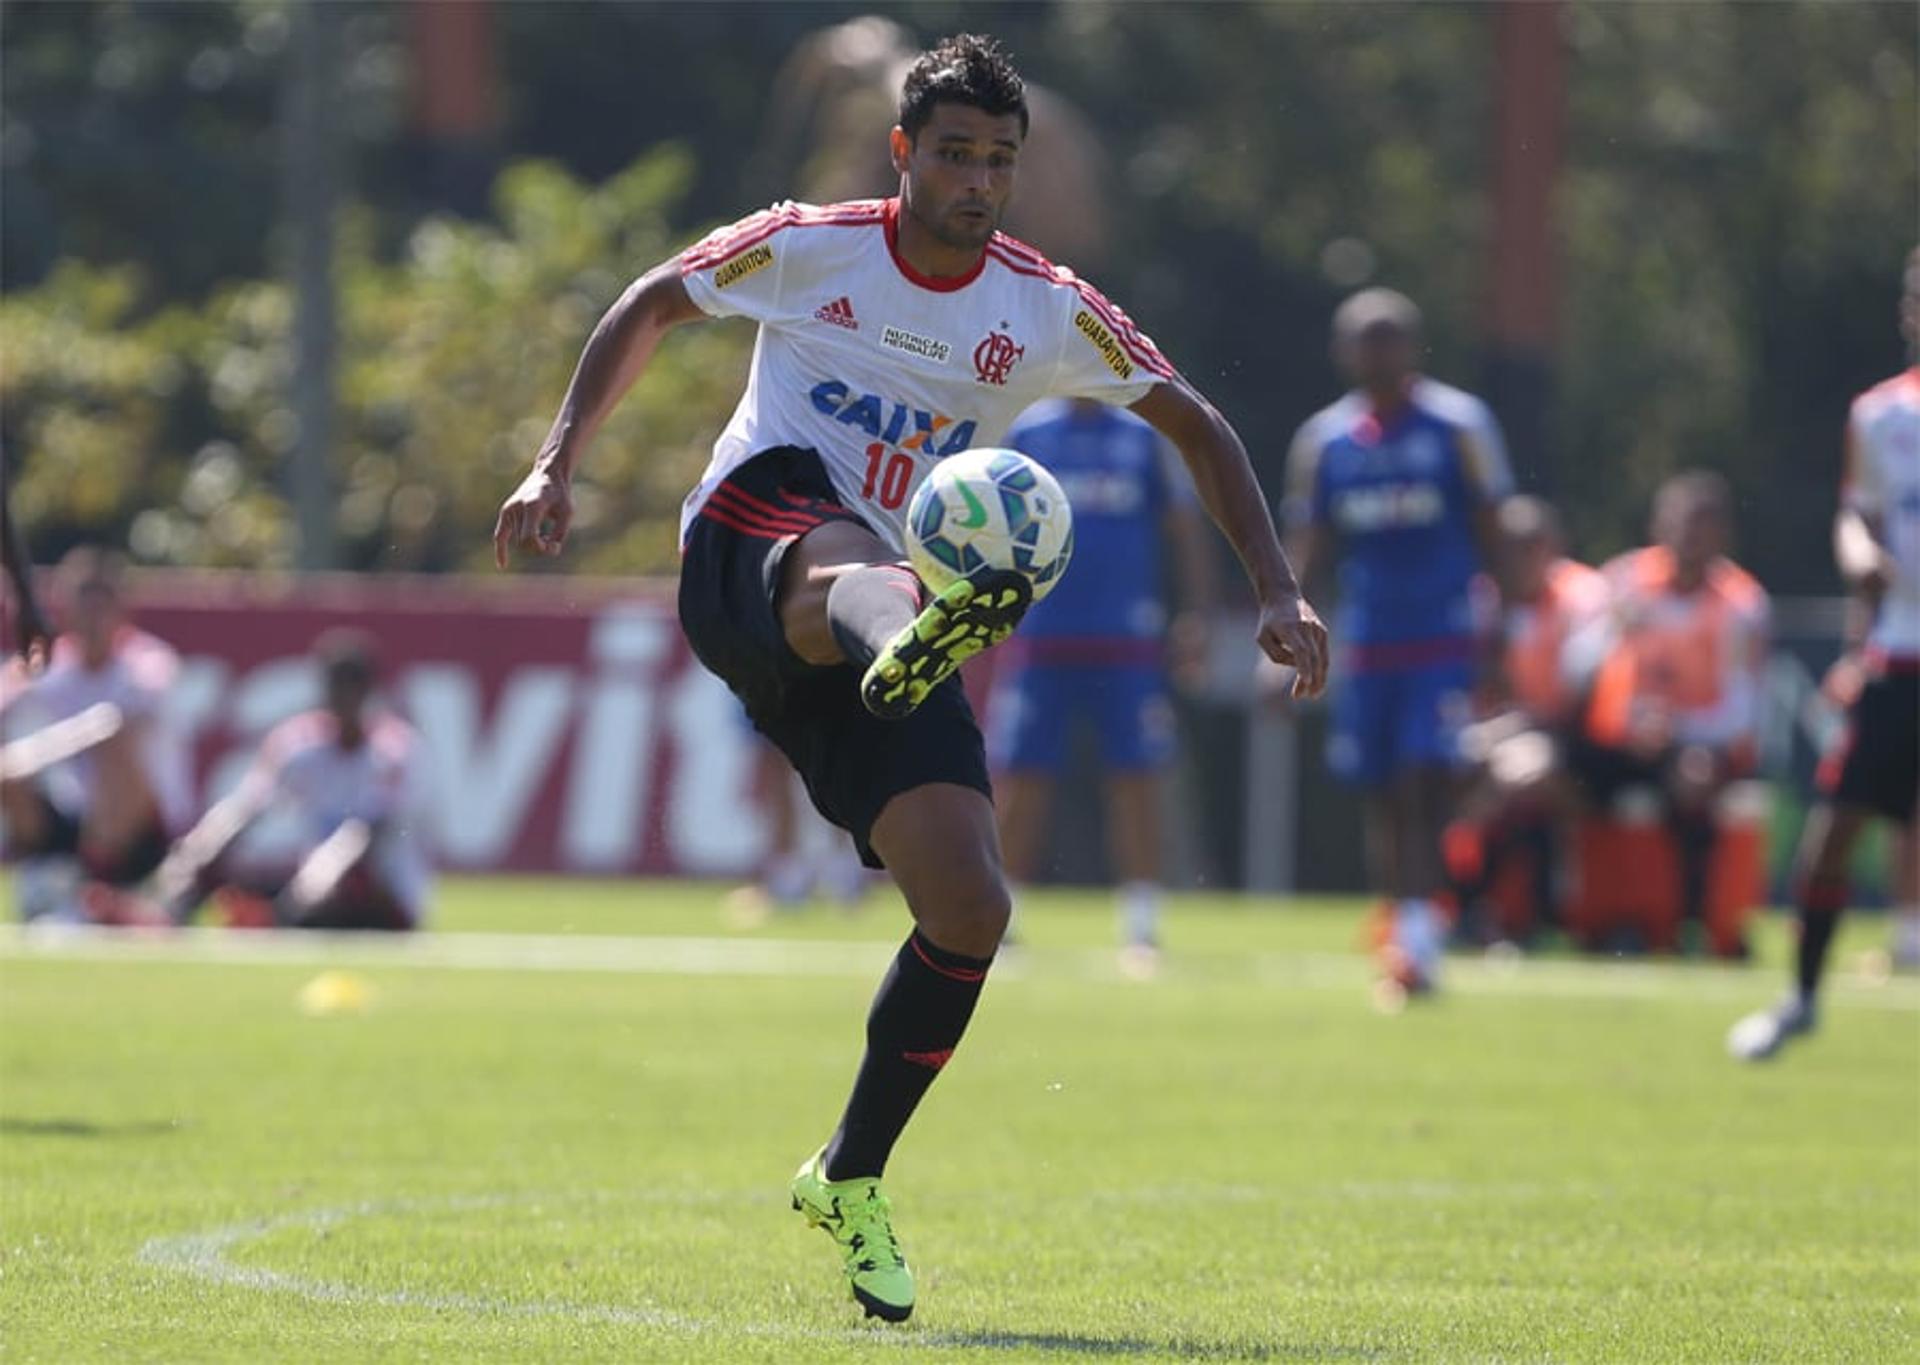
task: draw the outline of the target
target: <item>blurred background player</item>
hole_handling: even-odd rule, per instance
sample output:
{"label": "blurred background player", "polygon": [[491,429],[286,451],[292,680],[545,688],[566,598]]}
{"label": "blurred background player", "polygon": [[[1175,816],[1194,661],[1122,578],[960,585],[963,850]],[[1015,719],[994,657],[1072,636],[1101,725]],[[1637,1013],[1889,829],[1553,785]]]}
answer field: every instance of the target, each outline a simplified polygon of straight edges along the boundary
{"label": "blurred background player", "polygon": [[371,640],[355,631],[337,630],[321,635],[312,652],[324,689],[324,705],[284,721],[267,734],[253,767],[233,793],[215,806],[172,850],[158,876],[158,892],[173,919],[187,919],[205,890],[220,877],[220,861],[243,832],[277,806],[296,821],[300,851],[292,876],[267,880],[236,878],[220,897],[233,923],[258,927],[270,925],[326,929],[405,930],[419,927],[426,913],[432,878],[428,857],[426,773],[420,741],[411,727],[375,700],[376,664]]}
{"label": "blurred background player", "polygon": [[64,631],[54,639],[44,672],[32,677],[20,663],[10,666],[0,707],[9,737],[0,788],[10,848],[21,860],[17,885],[23,917],[90,915],[112,919],[119,911],[111,889],[134,886],[159,866],[173,836],[189,819],[190,775],[186,745],[168,712],[167,699],[180,670],[174,649],[128,621],[123,602],[124,560],[113,551],[83,545],[68,553],[57,572],[56,597]]}
{"label": "blurred background player", "polygon": [[1769,1058],[1793,1037],[1813,1031],[1817,1021],[1817,993],[1832,939],[1848,898],[1847,865],[1857,840],[1872,818],[1884,817],[1905,829],[1898,860],[1900,896],[1910,902],[1900,924],[1912,933],[1913,843],[1920,778],[1920,248],[1908,257],[1900,312],[1912,362],[1905,371],[1860,395],[1852,405],[1846,432],[1845,469],[1833,535],[1835,561],[1850,587],[1875,605],[1858,691],[1848,710],[1846,729],[1819,772],[1820,799],[1808,815],[1798,855],[1796,887],[1800,929],[1793,993],[1778,1006],[1740,1021],[1729,1037],[1729,1050],[1746,1061]]}
{"label": "blurred background player", "polygon": [[1369,289],[1349,297],[1334,314],[1332,353],[1354,390],[1307,421],[1294,439],[1288,463],[1288,511],[1294,543],[1291,553],[1305,580],[1337,556],[1341,652],[1329,752],[1331,769],[1364,789],[1370,876],[1374,889],[1393,902],[1385,950],[1388,979],[1414,991],[1434,985],[1444,929],[1435,898],[1443,888],[1440,836],[1452,807],[1460,728],[1468,719],[1476,670],[1475,579],[1501,562],[1495,510],[1512,486],[1503,439],[1491,412],[1480,400],[1419,373],[1421,315],[1412,301],[1391,289]]}
{"label": "blurred background player", "polygon": [[818,895],[830,898],[852,911],[868,891],[872,878],[846,834],[823,821],[806,801],[792,769],[780,751],[751,728],[750,720],[742,709],[738,719],[754,755],[754,789],[768,822],[768,844],[756,880],[729,893],[724,911],[730,923],[741,928],[755,927],[774,914],[799,910]]}
{"label": "blurred background player", "polygon": [[[1206,614],[1213,601],[1213,563],[1202,517],[1184,474],[1172,468],[1165,442],[1143,421],[1100,402],[1052,400],[1029,410],[1009,433],[1005,443],[1035,458],[1058,478],[1074,512],[1072,569],[1048,597],[1030,610],[996,673],[989,723],[1004,867],[1016,885],[1032,880],[1041,863],[1053,795],[1076,733],[1090,728],[1099,747],[1111,873],[1118,884],[1123,962],[1140,973],[1154,966],[1162,875],[1161,780],[1176,740],[1167,672],[1167,641],[1184,670],[1203,659]],[[1170,623],[1163,599],[1162,534],[1173,549],[1182,609]]]}
{"label": "blurred background player", "polygon": [[1716,804],[1726,784],[1755,770],[1761,713],[1763,669],[1769,641],[1769,600],[1763,588],[1726,555],[1732,528],[1731,494],[1724,477],[1694,470],[1669,478],[1655,494],[1651,545],[1617,557],[1602,568],[1610,596],[1606,613],[1569,645],[1575,671],[1589,681],[1581,730],[1570,747],[1569,767],[1585,798],[1606,809],[1628,790],[1651,792],[1659,802],[1679,854],[1684,934],[1695,937],[1703,924],[1711,859],[1717,835]]}
{"label": "blurred background player", "polygon": [[1488,713],[1464,735],[1464,748],[1478,764],[1458,817],[1447,830],[1448,865],[1469,931],[1479,937],[1531,931],[1535,923],[1487,924],[1483,900],[1512,855],[1523,851],[1531,856],[1529,906],[1534,916],[1553,916],[1561,858],[1570,841],[1558,836],[1577,808],[1561,763],[1567,736],[1576,723],[1580,697],[1565,661],[1568,641],[1602,617],[1609,597],[1604,575],[1567,555],[1559,516],[1552,506],[1538,497],[1517,494],[1500,505],[1498,517],[1507,560],[1499,585],[1501,607],[1499,627],[1491,639],[1499,655],[1486,680],[1481,705]]}

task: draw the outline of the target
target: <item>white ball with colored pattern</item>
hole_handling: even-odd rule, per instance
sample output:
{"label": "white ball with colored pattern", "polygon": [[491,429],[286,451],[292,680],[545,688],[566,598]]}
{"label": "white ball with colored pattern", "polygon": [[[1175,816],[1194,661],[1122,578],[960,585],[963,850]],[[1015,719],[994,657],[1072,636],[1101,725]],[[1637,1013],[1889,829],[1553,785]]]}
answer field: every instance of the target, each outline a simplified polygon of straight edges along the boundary
{"label": "white ball with colored pattern", "polygon": [[1061,486],[1045,469],[1018,451],[1000,448],[976,448],[943,459],[914,492],[906,515],[906,540],[910,562],[923,581],[936,592],[985,568],[1015,570],[1029,578],[1035,600],[1045,597],[1067,569],[1073,549],[1072,512]]}

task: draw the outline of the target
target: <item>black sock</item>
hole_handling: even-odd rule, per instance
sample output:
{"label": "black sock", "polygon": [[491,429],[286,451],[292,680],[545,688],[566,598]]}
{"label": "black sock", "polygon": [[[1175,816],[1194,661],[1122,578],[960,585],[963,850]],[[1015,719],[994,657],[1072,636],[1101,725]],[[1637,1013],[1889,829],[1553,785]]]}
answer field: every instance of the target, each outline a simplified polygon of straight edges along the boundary
{"label": "black sock", "polygon": [[1705,923],[1711,865],[1717,841],[1718,830],[1710,813],[1692,812],[1675,816],[1671,824],[1679,856],[1682,895],[1681,900],[1683,920],[1697,924]]}
{"label": "black sock", "polygon": [[1796,983],[1801,999],[1808,1004],[1812,1004],[1823,970],[1826,957],[1846,901],[1847,887],[1843,880],[1809,880],[1803,887],[1799,897],[1800,929],[1796,960]]}
{"label": "black sock", "polygon": [[1556,829],[1550,821],[1543,819],[1525,824],[1516,836],[1516,847],[1528,855],[1531,878],[1530,890],[1535,918],[1534,929],[1541,930],[1557,928],[1559,917],[1556,899]]}
{"label": "black sock", "polygon": [[865,669],[896,634],[915,619],[921,610],[920,580],[907,568],[895,565],[871,565],[839,576],[828,591],[827,608],[829,627],[850,664]]}
{"label": "black sock", "polygon": [[879,1176],[900,1133],[964,1033],[992,961],[948,952],[934,945],[916,929],[900,950],[876,994],[867,1022],[868,1046],[843,1117],[825,1152],[825,1174],[830,1181]]}

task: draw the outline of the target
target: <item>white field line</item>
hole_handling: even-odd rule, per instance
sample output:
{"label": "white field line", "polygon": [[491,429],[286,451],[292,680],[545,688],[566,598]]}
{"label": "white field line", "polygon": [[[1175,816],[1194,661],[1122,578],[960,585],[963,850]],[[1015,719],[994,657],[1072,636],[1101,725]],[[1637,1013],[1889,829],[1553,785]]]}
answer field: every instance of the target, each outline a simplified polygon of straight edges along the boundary
{"label": "white field line", "polygon": [[[663,936],[436,933],[402,936],[197,928],[165,931],[0,925],[0,959],[663,975],[876,979],[896,949],[884,942]],[[1447,961],[1443,981],[1448,992],[1466,996],[1549,997],[1622,1000],[1687,999],[1759,1003],[1778,995],[1782,984],[1774,970],[1662,962],[1458,957]],[[1168,953],[1164,984],[1205,987],[1232,980],[1297,989],[1359,989],[1368,981],[1369,964],[1358,954],[1197,951]],[[1105,950],[1021,948],[1003,953],[994,973],[999,978],[1109,982],[1127,989],[1144,988],[1121,977],[1114,955]],[[1920,979],[1871,982],[1841,971],[1831,980],[1835,1000],[1851,1006],[1920,1013]]]}
{"label": "white field line", "polygon": [[1275,1353],[1263,1347],[1174,1340],[1164,1341],[1008,1332],[866,1327],[835,1329],[703,1317],[650,1306],[598,1304],[551,1300],[519,1300],[352,1285],[233,1262],[228,1253],[273,1234],[297,1229],[323,1235],[359,1218],[508,1207],[531,1202],[529,1197],[482,1196],[433,1200],[373,1201],[282,1215],[195,1232],[149,1239],[136,1254],[138,1263],[220,1286],[293,1296],[313,1302],[348,1307],[394,1307],[484,1317],[561,1320],[643,1328],[682,1335],[846,1342],[883,1348],[1003,1350],[1030,1356],[1066,1355],[1125,1356],[1191,1359],[1266,1359]]}

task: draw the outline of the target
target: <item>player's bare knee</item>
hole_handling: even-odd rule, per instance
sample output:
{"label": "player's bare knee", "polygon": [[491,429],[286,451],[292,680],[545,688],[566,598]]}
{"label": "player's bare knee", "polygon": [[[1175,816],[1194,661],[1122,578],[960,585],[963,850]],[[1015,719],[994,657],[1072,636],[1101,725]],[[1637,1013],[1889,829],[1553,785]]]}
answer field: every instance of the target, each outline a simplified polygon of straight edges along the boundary
{"label": "player's bare knee", "polygon": [[962,870],[936,893],[918,897],[911,907],[920,928],[936,945],[953,952],[980,958],[990,957],[996,951],[1010,921],[1012,908],[1011,893],[997,869],[984,866]]}

